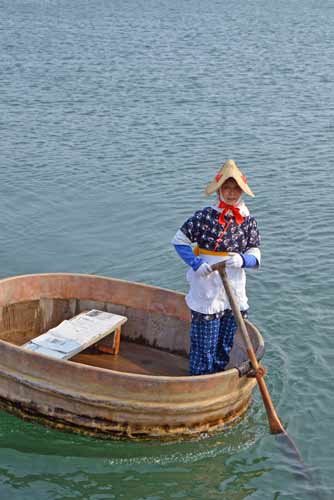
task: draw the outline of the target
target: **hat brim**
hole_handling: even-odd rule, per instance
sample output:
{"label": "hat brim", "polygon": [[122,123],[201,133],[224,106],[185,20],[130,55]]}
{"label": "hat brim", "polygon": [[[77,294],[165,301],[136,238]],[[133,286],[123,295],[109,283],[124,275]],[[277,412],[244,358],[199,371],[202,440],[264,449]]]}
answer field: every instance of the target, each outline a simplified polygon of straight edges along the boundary
{"label": "hat brim", "polygon": [[254,197],[255,195],[249,186],[241,179],[237,179],[233,176],[230,175],[227,177],[222,176],[219,180],[219,181],[214,180],[207,186],[205,190],[205,194],[208,196],[213,193],[214,193],[219,190],[227,179],[234,179],[237,184],[242,191],[250,196]]}
{"label": "hat brim", "polygon": [[230,173],[226,175],[222,175],[218,181],[214,180],[207,186],[205,190],[205,194],[208,196],[215,192],[217,192],[221,187],[227,179],[232,178],[236,181],[241,190],[248,195],[252,197],[255,197],[255,195],[250,188],[247,183],[244,182],[241,176],[237,176]]}

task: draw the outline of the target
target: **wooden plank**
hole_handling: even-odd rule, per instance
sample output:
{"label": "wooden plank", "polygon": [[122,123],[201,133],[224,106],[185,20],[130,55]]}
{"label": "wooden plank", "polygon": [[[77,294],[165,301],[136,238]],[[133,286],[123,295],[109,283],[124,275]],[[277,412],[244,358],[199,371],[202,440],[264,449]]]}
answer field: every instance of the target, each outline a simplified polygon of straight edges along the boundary
{"label": "wooden plank", "polygon": [[94,352],[84,352],[80,353],[71,359],[70,361],[122,372],[160,376],[189,376],[189,361],[187,357],[164,351],[146,345],[138,344],[132,342],[124,339],[122,342],[122,348],[118,356],[112,356],[108,353],[104,354],[98,354]]}
{"label": "wooden plank", "polygon": [[108,335],[115,332],[114,353],[117,354],[119,347],[121,325],[127,321],[126,317],[102,311],[92,310],[91,311],[79,314],[71,319],[63,321],[60,325],[37,337],[22,346],[22,347],[47,356],[59,359],[68,359],[94,344]]}

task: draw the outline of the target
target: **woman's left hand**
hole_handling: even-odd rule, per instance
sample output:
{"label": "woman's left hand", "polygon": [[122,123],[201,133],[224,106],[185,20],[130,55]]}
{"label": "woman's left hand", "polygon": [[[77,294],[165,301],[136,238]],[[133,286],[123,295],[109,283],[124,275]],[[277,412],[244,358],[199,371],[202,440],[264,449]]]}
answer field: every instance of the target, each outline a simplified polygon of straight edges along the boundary
{"label": "woman's left hand", "polygon": [[226,260],[225,261],[225,266],[227,267],[242,268],[244,264],[244,262],[242,256],[239,254],[231,254],[229,258]]}

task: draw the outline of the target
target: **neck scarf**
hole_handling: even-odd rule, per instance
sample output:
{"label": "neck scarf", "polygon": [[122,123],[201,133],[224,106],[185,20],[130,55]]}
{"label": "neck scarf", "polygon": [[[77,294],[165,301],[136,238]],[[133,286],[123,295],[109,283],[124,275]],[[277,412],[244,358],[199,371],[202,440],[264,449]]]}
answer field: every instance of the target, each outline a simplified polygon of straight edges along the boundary
{"label": "neck scarf", "polygon": [[230,211],[231,211],[234,217],[237,224],[238,225],[239,225],[244,222],[244,217],[241,215],[240,210],[237,206],[230,205],[221,200],[218,206],[218,207],[222,209],[222,211],[220,214],[219,219],[219,223],[223,225],[225,224],[225,215]]}

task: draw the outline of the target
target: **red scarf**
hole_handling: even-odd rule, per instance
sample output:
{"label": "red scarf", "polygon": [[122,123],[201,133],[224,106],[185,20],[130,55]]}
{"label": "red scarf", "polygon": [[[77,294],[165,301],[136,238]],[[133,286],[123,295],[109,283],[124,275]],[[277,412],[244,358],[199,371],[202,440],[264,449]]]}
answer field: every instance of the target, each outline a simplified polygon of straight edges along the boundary
{"label": "red scarf", "polygon": [[244,221],[244,217],[240,214],[240,209],[234,206],[227,204],[223,201],[220,201],[219,205],[219,208],[223,209],[221,213],[220,212],[219,223],[223,225],[224,225],[226,221],[225,220],[225,215],[229,212],[227,211],[231,211],[234,217],[237,224],[238,225],[242,224]]}

